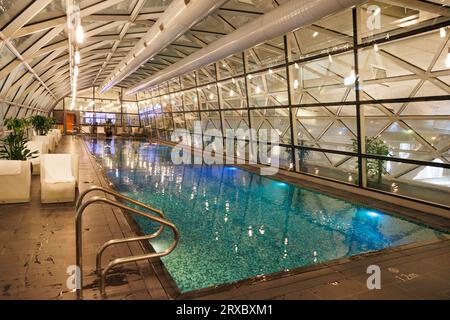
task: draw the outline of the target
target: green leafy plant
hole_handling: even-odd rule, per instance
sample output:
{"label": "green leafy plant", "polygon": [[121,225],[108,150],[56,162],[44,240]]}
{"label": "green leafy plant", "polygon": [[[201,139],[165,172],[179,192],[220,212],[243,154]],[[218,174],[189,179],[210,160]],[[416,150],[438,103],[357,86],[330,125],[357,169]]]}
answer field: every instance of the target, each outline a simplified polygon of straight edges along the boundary
{"label": "green leafy plant", "polygon": [[[366,137],[365,141],[366,151],[367,154],[371,154],[385,156],[390,156],[391,154],[388,147],[385,142],[381,139],[377,137]],[[375,177],[378,184],[382,184],[382,178],[383,174],[387,174],[388,172],[386,169],[384,160],[374,159],[367,159],[367,172],[369,177],[373,178]],[[358,150],[358,141],[355,139],[353,139],[353,149],[356,153]]]}
{"label": "green leafy plant", "polygon": [[[309,150],[301,148],[303,149],[297,149],[297,153],[300,169],[301,171],[306,172],[307,172],[306,162],[304,162],[308,159],[310,152]],[[287,155],[287,160],[289,163],[293,163],[292,154],[292,152],[288,152]],[[304,141],[300,141],[300,146],[304,146]]]}
{"label": "green leafy plant", "polygon": [[37,157],[37,151],[31,152],[26,146],[27,140],[26,130],[29,124],[27,119],[10,118],[5,120],[5,125],[7,130],[11,131],[6,137],[2,139],[2,145],[0,151],[0,159],[17,160],[25,160]]}
{"label": "green leafy plant", "polygon": [[30,118],[30,122],[34,129],[38,135],[47,135],[47,134],[52,127],[53,127],[55,123],[55,119],[51,118],[48,118],[41,115],[35,115]]}
{"label": "green leafy plant", "polygon": [[[299,160],[300,170],[304,172],[307,172],[306,164],[305,162],[308,158],[310,154],[310,150],[305,149],[301,148],[303,149],[298,150],[298,154]],[[300,146],[304,146],[304,141],[302,140],[301,139]]]}
{"label": "green leafy plant", "polygon": [[53,128],[56,123],[56,120],[54,118],[48,117],[50,118],[46,118],[48,129],[48,131]]}
{"label": "green leafy plant", "polygon": [[109,119],[106,119],[104,128],[106,136],[109,137],[111,137],[113,133],[112,130],[112,120],[108,118]]}

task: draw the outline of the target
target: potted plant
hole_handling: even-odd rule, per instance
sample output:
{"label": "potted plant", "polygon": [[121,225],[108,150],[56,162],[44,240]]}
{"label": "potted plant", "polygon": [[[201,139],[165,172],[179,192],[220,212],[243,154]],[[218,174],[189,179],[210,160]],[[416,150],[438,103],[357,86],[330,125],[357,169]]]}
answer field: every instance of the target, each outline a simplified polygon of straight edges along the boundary
{"label": "potted plant", "polygon": [[7,136],[2,139],[3,144],[0,150],[0,158],[10,160],[26,160],[37,157],[37,151],[32,152],[25,146],[28,141],[26,131],[29,123],[28,123],[27,119],[10,118],[5,120],[5,126],[10,132]]}
{"label": "potted plant", "polygon": [[[387,174],[388,172],[386,169],[384,160],[376,159],[367,159],[366,165],[368,177],[375,178],[376,183],[381,186],[382,182],[382,178],[383,174]],[[366,153],[371,154],[385,156],[390,156],[391,154],[388,147],[385,142],[381,139],[377,137],[366,137],[365,141],[366,147]],[[353,139],[353,148],[354,152],[358,152],[358,141],[355,139]]]}
{"label": "potted plant", "polygon": [[35,115],[30,118],[30,122],[37,135],[46,136],[51,127],[49,122],[46,117],[45,117],[41,115]]}
{"label": "potted plant", "polygon": [[112,137],[113,133],[112,128],[112,120],[108,118],[109,119],[106,119],[104,128],[106,136],[107,137]]}
{"label": "potted plant", "polygon": [[49,118],[46,118],[47,128],[47,132],[55,126],[56,122],[57,121],[53,118],[51,117],[47,117]]}
{"label": "potted plant", "polygon": [[[306,149],[301,148],[298,152],[299,160],[300,170],[304,172],[308,172],[308,170],[306,166],[305,160],[307,160],[310,154],[310,151]],[[302,140],[301,139],[300,146],[304,146],[304,141]]]}

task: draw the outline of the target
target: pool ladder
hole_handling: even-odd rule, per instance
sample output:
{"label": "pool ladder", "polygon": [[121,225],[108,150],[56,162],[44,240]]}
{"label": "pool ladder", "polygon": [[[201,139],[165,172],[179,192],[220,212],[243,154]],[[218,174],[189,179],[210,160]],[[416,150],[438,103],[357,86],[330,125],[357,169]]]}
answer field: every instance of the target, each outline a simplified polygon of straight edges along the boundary
{"label": "pool ladder", "polygon": [[[98,249],[96,257],[96,273],[100,281],[100,293],[105,296],[105,283],[107,274],[110,269],[117,265],[166,256],[172,252],[178,244],[179,238],[179,232],[176,226],[171,222],[167,220],[163,212],[112,190],[103,187],[93,186],[79,195],[76,204],[76,216],[75,220],[76,226],[76,266],[78,267],[76,271],[76,290],[78,299],[82,299],[83,282],[82,249],[82,216],[86,208],[95,203],[105,203],[117,208],[139,215],[159,224],[158,230],[152,234],[141,236],[119,239],[115,239],[107,241]],[[101,265],[102,253],[109,247],[113,245],[152,239],[158,237],[162,232],[165,226],[169,228],[173,231],[174,238],[170,246],[165,250],[161,252],[155,252],[119,258],[112,261],[102,270]],[[126,201],[154,213],[155,215],[128,206],[121,202],[104,197],[95,196],[83,202],[85,196],[94,191],[100,191]]]}

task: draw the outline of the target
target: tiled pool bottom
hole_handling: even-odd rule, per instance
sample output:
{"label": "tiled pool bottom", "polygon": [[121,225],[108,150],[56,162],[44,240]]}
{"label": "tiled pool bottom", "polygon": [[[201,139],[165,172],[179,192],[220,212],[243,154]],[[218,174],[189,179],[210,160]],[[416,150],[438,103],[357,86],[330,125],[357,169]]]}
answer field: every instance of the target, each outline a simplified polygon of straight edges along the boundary
{"label": "tiled pool bottom", "polygon": [[[109,178],[121,193],[163,210],[169,219],[178,226],[181,236],[179,244],[173,253],[161,259],[182,293],[190,291],[304,266],[308,266],[348,256],[415,242],[424,242],[447,238],[446,234],[365,207],[254,174],[234,167],[216,166],[173,165],[170,160],[171,148],[144,143],[119,140],[87,141],[91,150],[104,167]],[[158,239],[151,242],[156,251],[160,251],[167,247],[173,237],[168,230]],[[148,233],[155,229],[147,220],[135,218],[141,229]]]}

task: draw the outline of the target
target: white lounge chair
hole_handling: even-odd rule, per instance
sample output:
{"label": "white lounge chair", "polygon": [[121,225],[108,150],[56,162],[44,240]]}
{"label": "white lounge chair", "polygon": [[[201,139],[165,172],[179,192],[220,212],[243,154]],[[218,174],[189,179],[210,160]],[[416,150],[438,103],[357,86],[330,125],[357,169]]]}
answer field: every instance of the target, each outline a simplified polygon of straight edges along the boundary
{"label": "white lounge chair", "polygon": [[62,135],[60,129],[51,129],[50,132],[54,134],[56,137],[57,143],[59,143],[62,137]]}
{"label": "white lounge chair", "polygon": [[81,133],[86,134],[91,134],[91,126],[89,126],[83,125],[85,126],[81,126]]}
{"label": "white lounge chair", "polygon": [[52,131],[50,131],[47,133],[47,137],[48,135],[53,141],[53,142],[55,149],[58,144],[59,143],[57,133]]}
{"label": "white lounge chair", "polygon": [[33,136],[32,141],[40,141],[44,143],[45,144],[44,149],[45,152],[44,153],[54,152],[54,151],[56,147],[54,141],[54,139],[50,136]]}
{"label": "white lounge chair", "polygon": [[30,201],[31,176],[30,161],[3,160],[0,160],[0,203],[21,203]]}
{"label": "white lounge chair", "polygon": [[71,202],[75,200],[75,195],[78,184],[78,155],[70,154],[48,154],[41,157],[41,202],[44,203]]}
{"label": "white lounge chair", "polygon": [[38,151],[37,152],[36,157],[31,159],[30,160],[32,167],[32,175],[39,175],[40,173],[40,159],[42,155],[42,154],[46,153],[45,151],[47,147],[46,146],[43,141],[28,141],[26,145],[27,149],[28,149],[32,152]]}

